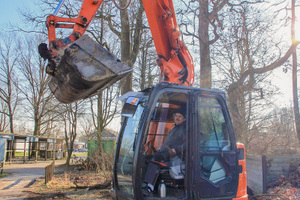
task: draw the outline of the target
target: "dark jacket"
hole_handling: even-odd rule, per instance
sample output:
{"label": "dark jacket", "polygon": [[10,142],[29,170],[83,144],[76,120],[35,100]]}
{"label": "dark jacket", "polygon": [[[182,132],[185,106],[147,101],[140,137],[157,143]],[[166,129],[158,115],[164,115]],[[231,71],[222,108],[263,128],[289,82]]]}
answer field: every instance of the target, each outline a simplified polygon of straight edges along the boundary
{"label": "dark jacket", "polygon": [[169,149],[175,149],[177,155],[180,155],[183,150],[185,146],[185,144],[186,136],[185,138],[186,132],[186,123],[185,121],[178,125],[175,125],[171,131],[169,133],[159,151],[163,157],[165,161],[170,159]]}

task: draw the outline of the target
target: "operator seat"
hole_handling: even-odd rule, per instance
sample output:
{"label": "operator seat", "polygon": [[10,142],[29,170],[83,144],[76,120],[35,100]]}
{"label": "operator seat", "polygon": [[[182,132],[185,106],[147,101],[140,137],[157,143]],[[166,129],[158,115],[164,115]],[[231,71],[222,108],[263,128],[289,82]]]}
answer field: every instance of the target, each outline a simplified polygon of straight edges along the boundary
{"label": "operator seat", "polygon": [[183,188],[184,186],[185,165],[184,161],[178,156],[175,157],[170,159],[170,161],[166,162],[150,161],[148,170],[152,170],[153,172],[158,171],[158,173],[151,173],[153,174],[157,174],[153,177],[146,177],[145,179],[149,178],[150,179],[155,180],[156,185],[158,185],[162,179],[163,180],[167,187],[179,188]]}

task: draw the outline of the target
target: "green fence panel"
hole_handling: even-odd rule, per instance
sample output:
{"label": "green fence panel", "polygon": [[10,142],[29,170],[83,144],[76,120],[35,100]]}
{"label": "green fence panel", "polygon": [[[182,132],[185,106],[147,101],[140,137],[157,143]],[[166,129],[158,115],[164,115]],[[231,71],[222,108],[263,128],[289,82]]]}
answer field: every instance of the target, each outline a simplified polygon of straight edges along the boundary
{"label": "green fence panel", "polygon": [[[104,152],[109,154],[114,153],[115,145],[115,141],[113,140],[104,140],[106,141],[102,141],[102,147]],[[88,152],[92,152],[96,149],[98,148],[98,144],[97,141],[88,141],[88,146],[87,144]]]}

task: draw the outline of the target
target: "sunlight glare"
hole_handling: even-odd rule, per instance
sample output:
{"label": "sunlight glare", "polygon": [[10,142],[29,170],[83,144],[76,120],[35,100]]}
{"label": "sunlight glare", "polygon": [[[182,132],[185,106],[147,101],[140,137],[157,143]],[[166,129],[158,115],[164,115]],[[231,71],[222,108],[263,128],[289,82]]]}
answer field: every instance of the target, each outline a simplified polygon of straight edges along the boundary
{"label": "sunlight glare", "polygon": [[295,37],[296,41],[300,41],[300,20],[297,20],[295,26]]}
{"label": "sunlight glare", "polygon": [[296,15],[295,30],[295,37],[296,41],[300,41],[300,14],[298,17],[297,15],[300,11],[300,9],[298,8],[296,8],[296,13],[295,11]]}

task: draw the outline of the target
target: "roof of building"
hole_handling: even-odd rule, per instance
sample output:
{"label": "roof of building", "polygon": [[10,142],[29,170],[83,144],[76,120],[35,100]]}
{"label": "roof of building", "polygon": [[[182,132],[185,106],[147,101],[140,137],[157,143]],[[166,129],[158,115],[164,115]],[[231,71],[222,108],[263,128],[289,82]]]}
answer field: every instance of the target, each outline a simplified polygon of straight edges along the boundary
{"label": "roof of building", "polygon": [[3,138],[11,140],[16,139],[25,139],[29,141],[46,140],[44,141],[49,140],[53,141],[58,140],[63,140],[63,138],[57,137],[58,138],[53,137],[37,136],[32,135],[28,134],[25,135],[21,134],[15,134],[8,132],[0,132],[0,137]]}
{"label": "roof of building", "polygon": [[[117,132],[113,131],[109,129],[104,129],[102,133],[102,137],[101,135],[102,140],[115,140],[116,138]],[[94,132],[92,135],[96,137],[97,133],[98,132]]]}

